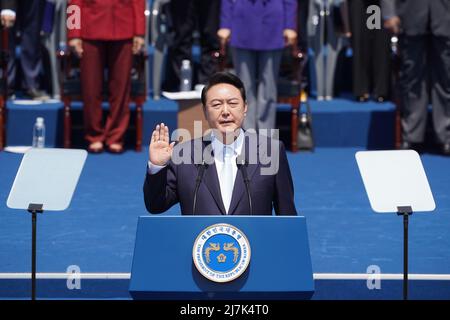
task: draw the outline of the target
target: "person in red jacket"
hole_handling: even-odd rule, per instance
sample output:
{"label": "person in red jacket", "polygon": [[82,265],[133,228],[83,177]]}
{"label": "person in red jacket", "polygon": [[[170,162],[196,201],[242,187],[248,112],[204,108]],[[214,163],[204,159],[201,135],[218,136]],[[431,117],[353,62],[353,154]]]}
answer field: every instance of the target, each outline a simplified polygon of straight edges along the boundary
{"label": "person in red jacket", "polygon": [[[81,79],[84,111],[85,138],[88,143],[88,151],[95,153],[103,152],[105,144],[110,152],[119,153],[123,152],[124,135],[128,126],[130,114],[129,105],[132,59],[132,54],[136,54],[144,47],[145,21],[145,0],[71,0],[68,5],[78,5],[80,14],[80,28],[69,28],[68,33],[68,44],[80,58]],[[102,124],[102,86],[105,66],[108,71],[108,81],[110,110],[105,125]]]}

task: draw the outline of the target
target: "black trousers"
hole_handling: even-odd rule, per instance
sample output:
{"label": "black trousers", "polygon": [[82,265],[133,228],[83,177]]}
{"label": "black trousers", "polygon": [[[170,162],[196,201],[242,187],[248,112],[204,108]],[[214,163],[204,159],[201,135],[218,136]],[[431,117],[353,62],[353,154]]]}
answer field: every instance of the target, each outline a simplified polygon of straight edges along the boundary
{"label": "black trousers", "polygon": [[361,96],[367,93],[372,93],[376,96],[381,96],[386,97],[389,95],[390,83],[390,40],[388,32],[382,28],[381,30],[374,29],[372,30],[368,29],[366,24],[369,16],[366,12],[368,6],[373,5],[380,5],[380,0],[349,0],[350,19],[352,36],[353,58],[353,92],[355,96]]}
{"label": "black trousers", "polygon": [[[42,69],[42,51],[40,31],[41,31],[43,10],[45,2],[42,0],[19,0],[17,10],[17,18],[14,27],[10,29],[9,41],[11,56],[8,63],[8,83],[10,87],[15,86],[17,72],[17,68],[15,58],[14,60],[16,45],[20,45],[21,49],[20,58],[20,64],[22,72],[22,82],[20,86],[24,89],[37,89],[39,86],[39,75]],[[20,43],[16,43],[16,35],[18,31],[20,34]]]}
{"label": "black trousers", "polygon": [[399,84],[402,110],[402,126],[403,140],[414,143],[422,143],[425,137],[429,102],[432,104],[432,117],[434,129],[438,143],[450,143],[450,37],[429,35],[407,36],[403,34],[400,38],[400,50],[402,58],[399,79]]}
{"label": "black trousers", "polygon": [[311,0],[298,0],[297,15],[297,22],[298,42],[299,48],[305,52],[307,52],[308,43],[307,42],[308,37],[307,32],[307,24],[309,5],[309,1]]}
{"label": "black trousers", "polygon": [[217,31],[219,27],[220,0],[172,0],[169,5],[169,8],[174,35],[173,42],[169,48],[166,75],[163,85],[163,90],[170,91],[176,91],[179,89],[180,77],[180,68],[182,60],[187,59],[192,61],[193,32],[198,29],[201,51],[200,64],[198,70],[194,70],[194,75],[193,82],[205,84],[210,76],[217,71],[218,65],[217,60],[212,54],[219,49],[219,44],[217,35]]}

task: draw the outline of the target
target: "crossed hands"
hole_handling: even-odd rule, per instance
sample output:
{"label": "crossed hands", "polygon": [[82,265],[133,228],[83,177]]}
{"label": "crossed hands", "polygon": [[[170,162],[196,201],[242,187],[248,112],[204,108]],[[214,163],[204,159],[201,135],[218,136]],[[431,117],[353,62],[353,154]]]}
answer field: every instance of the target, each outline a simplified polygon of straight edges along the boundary
{"label": "crossed hands", "polygon": [[[286,47],[287,46],[295,44],[295,43],[297,39],[297,33],[295,30],[289,29],[284,29],[283,32],[283,36]],[[227,28],[222,28],[218,30],[217,35],[218,36],[221,43],[221,44],[225,44],[230,40],[231,34],[231,30]]]}
{"label": "crossed hands", "polygon": [[[78,38],[74,38],[74,39],[69,40],[68,46],[72,49],[79,58],[82,58],[83,54],[83,43],[82,39]],[[133,39],[132,46],[132,52],[133,54],[137,54],[144,48],[145,44],[145,40],[143,37],[139,36],[135,36]]]}

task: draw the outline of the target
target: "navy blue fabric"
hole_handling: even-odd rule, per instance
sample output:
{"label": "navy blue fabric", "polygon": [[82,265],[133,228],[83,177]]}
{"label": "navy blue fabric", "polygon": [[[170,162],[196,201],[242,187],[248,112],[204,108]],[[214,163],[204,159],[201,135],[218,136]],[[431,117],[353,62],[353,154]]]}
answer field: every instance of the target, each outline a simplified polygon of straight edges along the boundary
{"label": "navy blue fabric", "polygon": [[[215,215],[226,214],[221,195],[217,171],[213,160],[206,163],[213,163],[206,167],[203,179],[197,194],[196,212],[193,214],[193,203],[195,186],[199,168],[194,162],[194,152],[203,152],[209,142],[199,141],[201,148],[196,150],[196,141],[191,141],[177,146],[184,151],[186,147],[191,149],[192,163],[175,165],[171,160],[166,167],[156,174],[152,175],[147,173],[144,185],[144,197],[147,209],[150,213],[163,213],[179,201],[182,214],[190,214]],[[269,157],[278,158],[279,166],[278,172],[273,175],[262,175],[260,170],[265,160],[261,161],[261,152],[260,144],[258,144],[258,164],[254,164],[249,161],[250,151],[245,152],[251,194],[253,214],[260,215],[271,215],[274,207],[276,215],[297,215],[293,198],[294,192],[292,178],[282,142],[275,142],[279,145],[279,154],[271,154],[271,149],[267,152]],[[237,173],[228,215],[250,215],[249,201],[247,197],[242,169]],[[257,141],[246,135],[244,148],[249,151],[249,141]],[[269,138],[265,137],[265,143],[270,147]]]}
{"label": "navy blue fabric", "polygon": [[[403,236],[402,219],[393,214],[376,214],[371,210],[353,153],[360,149],[349,148],[337,149],[319,149],[312,153],[287,154],[293,177],[295,195],[295,204],[299,214],[306,217],[314,273],[365,273],[368,265],[377,264],[383,273],[402,273]],[[37,267],[38,272],[65,272],[68,266],[74,264],[79,265],[82,272],[130,272],[138,216],[147,215],[142,192],[145,168],[148,158],[148,149],[140,153],[128,151],[119,156],[110,154],[89,155],[76,189],[69,209],[63,212],[46,212],[38,216]],[[410,273],[450,274],[450,198],[447,193],[450,182],[450,169],[448,157],[426,154],[421,157],[434,195],[437,208],[434,213],[414,213],[410,219]],[[23,156],[0,151],[0,272],[30,272],[31,240],[31,216],[26,212],[6,208],[6,200]],[[164,215],[180,215],[180,205],[175,205]]]}

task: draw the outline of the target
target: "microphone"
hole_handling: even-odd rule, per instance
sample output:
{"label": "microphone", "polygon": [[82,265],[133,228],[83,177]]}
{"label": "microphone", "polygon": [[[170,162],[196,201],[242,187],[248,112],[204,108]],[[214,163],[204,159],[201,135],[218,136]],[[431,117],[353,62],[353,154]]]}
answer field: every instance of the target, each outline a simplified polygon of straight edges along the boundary
{"label": "microphone", "polygon": [[238,171],[240,168],[243,176],[244,184],[245,184],[247,193],[250,211],[250,215],[253,215],[252,200],[251,196],[250,181],[248,177],[246,166],[248,165],[246,162],[246,160],[239,157],[237,157],[236,160],[236,164],[238,168]]}
{"label": "microphone", "polygon": [[204,159],[199,167],[196,179],[196,183],[194,192],[193,203],[193,207],[192,214],[195,215],[197,199],[197,195],[204,173],[205,170],[207,166],[205,163]]}

